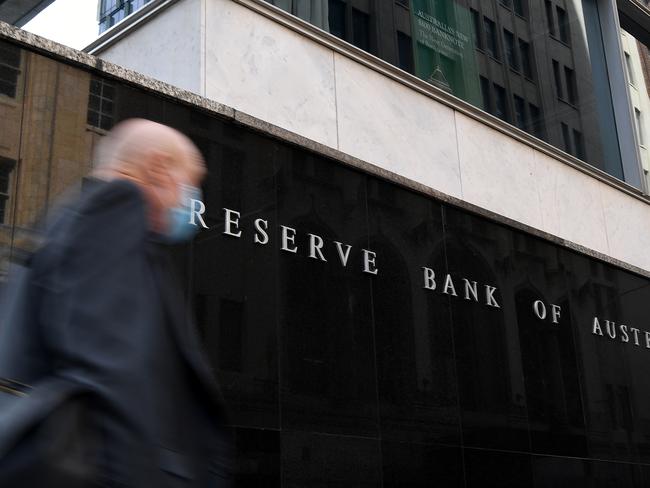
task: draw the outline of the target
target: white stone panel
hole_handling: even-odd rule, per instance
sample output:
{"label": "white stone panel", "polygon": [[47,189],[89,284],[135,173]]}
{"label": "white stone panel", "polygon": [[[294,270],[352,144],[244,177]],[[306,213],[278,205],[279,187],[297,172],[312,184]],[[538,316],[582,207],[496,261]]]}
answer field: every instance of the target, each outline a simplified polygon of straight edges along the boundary
{"label": "white stone panel", "polygon": [[307,41],[304,37],[230,0],[206,0],[206,96],[244,112],[333,148],[337,148],[335,93],[332,51],[316,43]]}
{"label": "white stone panel", "polygon": [[609,248],[609,255],[622,261],[629,263],[646,270],[650,270],[650,206],[613,188],[602,184],[601,191]]}
{"label": "white stone panel", "polygon": [[535,171],[542,218],[542,230],[557,236],[605,254],[609,253],[601,195],[601,187],[603,183],[545,154],[535,151]]}
{"label": "white stone panel", "polygon": [[147,75],[173,85],[201,95],[201,82],[202,56],[201,51],[201,40],[202,36],[201,23],[203,0],[183,0],[140,24],[126,36],[99,54],[100,58]]}
{"label": "white stone panel", "polygon": [[445,193],[461,198],[461,189],[453,110],[388,78],[346,57],[336,54],[335,58],[339,140],[339,150]]}
{"label": "white stone panel", "polygon": [[482,124],[460,113],[456,113],[456,117],[463,197],[466,201],[538,229],[542,229],[542,220],[535,173],[534,149]]}

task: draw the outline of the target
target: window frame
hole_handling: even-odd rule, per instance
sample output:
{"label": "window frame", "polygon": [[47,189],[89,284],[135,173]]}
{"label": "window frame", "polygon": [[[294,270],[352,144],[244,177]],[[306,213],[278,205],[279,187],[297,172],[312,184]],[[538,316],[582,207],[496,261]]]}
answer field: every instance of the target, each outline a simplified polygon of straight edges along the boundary
{"label": "window frame", "polygon": [[[115,121],[115,106],[117,89],[115,84],[102,77],[96,76],[92,76],[89,82],[89,90],[86,121],[87,126],[96,129],[103,131],[108,131],[113,125]],[[111,87],[113,91],[113,97],[104,96],[106,87]],[[91,101],[94,97],[98,99],[99,104],[97,109],[91,107]],[[111,103],[111,108],[110,114],[104,110],[104,102]],[[93,83],[99,83],[100,89],[99,93],[93,93]],[[97,125],[91,121],[91,112],[97,115]],[[110,124],[105,127],[102,123],[105,119],[110,119]]]}
{"label": "window frame", "polygon": [[0,185],[0,225],[8,225],[7,220],[7,214],[11,209],[7,208],[11,199],[12,179],[12,175],[16,167],[16,161],[5,157],[0,157],[0,182],[6,179],[6,189],[3,191],[2,185]]}
{"label": "window frame", "polygon": [[[493,20],[487,16],[483,15],[483,29],[485,33],[486,42],[485,45],[485,52],[492,58],[498,61],[502,60],[501,59],[499,47],[499,35],[497,31],[497,23]],[[489,24],[490,28],[487,28]]]}
{"label": "window frame", "polygon": [[521,65],[518,53],[518,40],[516,35],[505,27],[503,27],[504,56],[507,64],[510,69],[518,73],[521,73]]}
{"label": "window frame", "polygon": [[0,66],[9,70],[15,73],[14,92],[13,96],[7,93],[0,92],[0,97],[4,99],[14,101],[19,99],[21,94],[21,90],[20,77],[23,71],[23,49],[9,42],[2,40],[2,44],[7,46],[11,49],[17,49],[17,58],[18,62],[16,66],[3,62],[2,58],[0,58]]}

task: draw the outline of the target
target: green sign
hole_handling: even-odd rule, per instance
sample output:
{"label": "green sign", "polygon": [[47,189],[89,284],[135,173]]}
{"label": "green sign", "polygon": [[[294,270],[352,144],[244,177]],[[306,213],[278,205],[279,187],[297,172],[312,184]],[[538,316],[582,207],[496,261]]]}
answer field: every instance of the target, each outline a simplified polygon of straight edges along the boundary
{"label": "green sign", "polygon": [[472,18],[469,10],[452,0],[411,0],[412,31],[415,65],[415,75],[449,92],[458,97],[480,107],[481,101],[479,77],[474,44]]}

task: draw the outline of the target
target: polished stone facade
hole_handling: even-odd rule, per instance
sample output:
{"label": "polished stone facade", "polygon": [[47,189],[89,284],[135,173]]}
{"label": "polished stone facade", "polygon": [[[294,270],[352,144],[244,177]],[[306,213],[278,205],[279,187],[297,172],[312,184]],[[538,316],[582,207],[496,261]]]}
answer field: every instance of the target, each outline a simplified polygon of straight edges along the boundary
{"label": "polished stone facade", "polygon": [[[400,185],[170,98],[115,80],[114,121],[141,116],[174,126],[192,137],[204,154],[210,171],[204,185],[206,226],[191,245],[174,250],[202,340],[226,400],[238,447],[237,486],[289,487],[562,486],[650,486],[650,389],[647,383],[650,353],[641,334],[638,345],[620,335],[594,334],[593,319],[645,330],[650,292],[649,279],[629,271]],[[50,112],[52,126],[64,141],[82,136],[93,127],[71,123],[65,111]],[[92,79],[87,72],[64,64],[61,69],[76,72],[78,86],[59,85],[60,92],[87,90]],[[295,229],[296,253],[281,249],[283,228]],[[13,206],[29,205],[37,187],[30,192],[15,186]],[[225,209],[237,212],[238,237],[226,234]],[[377,275],[364,272],[364,250],[376,253]],[[310,233],[323,239],[323,259],[311,256]],[[427,289],[423,268],[436,270],[436,290]],[[483,289],[492,285],[498,307],[488,305]],[[89,106],[79,101],[65,110],[85,115]],[[541,300],[550,314],[542,320],[533,305]],[[464,280],[477,283],[478,299],[468,294]],[[31,147],[17,141],[17,162]],[[562,311],[556,324],[549,317],[554,304]],[[344,261],[338,252],[336,242],[350,253]],[[621,238],[634,231],[620,222]],[[50,186],[52,199],[60,193],[59,185]],[[610,211],[634,213],[628,206]],[[562,213],[564,204],[549,212]]]}

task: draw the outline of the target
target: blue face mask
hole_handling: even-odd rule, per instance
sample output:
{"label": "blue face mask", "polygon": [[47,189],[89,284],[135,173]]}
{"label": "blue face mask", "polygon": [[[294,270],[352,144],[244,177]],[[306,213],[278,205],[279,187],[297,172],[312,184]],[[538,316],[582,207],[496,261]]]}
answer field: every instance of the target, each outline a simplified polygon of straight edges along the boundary
{"label": "blue face mask", "polygon": [[195,218],[195,224],[191,222],[193,204],[192,200],[202,200],[202,194],[200,189],[190,185],[180,184],[179,191],[180,196],[177,205],[167,210],[167,217],[168,227],[164,235],[165,241],[170,244],[186,242],[192,239],[198,231],[199,222]]}

